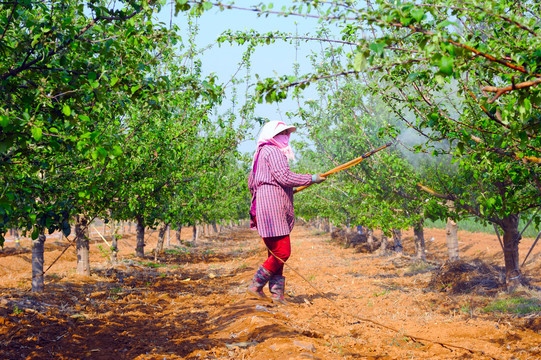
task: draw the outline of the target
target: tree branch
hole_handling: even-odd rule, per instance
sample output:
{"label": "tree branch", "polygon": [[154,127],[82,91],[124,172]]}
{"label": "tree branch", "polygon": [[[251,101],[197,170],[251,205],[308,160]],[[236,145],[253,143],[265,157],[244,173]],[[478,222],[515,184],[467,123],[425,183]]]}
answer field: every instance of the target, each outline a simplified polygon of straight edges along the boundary
{"label": "tree branch", "polygon": [[486,96],[486,92],[494,92],[495,96],[491,99],[486,102],[491,103],[496,101],[500,96],[508,92],[521,89],[530,87],[535,86],[541,83],[541,76],[535,80],[528,81],[517,84],[513,84],[509,86],[501,88],[496,87],[492,86],[486,86],[481,89]]}
{"label": "tree branch", "polygon": [[26,70],[37,63],[44,60],[44,58],[48,58],[62,51],[66,48],[72,43],[80,38],[89,30],[96,25],[99,21],[106,20],[128,20],[140,12],[136,10],[131,14],[127,16],[122,18],[118,17],[98,17],[91,20],[84,28],[80,30],[78,34],[73,37],[57,48],[50,50],[48,54],[43,57],[37,58],[26,64],[26,59],[28,59],[29,55],[33,51],[29,51],[27,57],[23,63],[18,67],[13,69],[8,72],[1,75],[0,80],[5,80],[21,72]]}
{"label": "tree branch", "polygon": [[1,36],[0,37],[0,41],[2,41],[9,27],[11,20],[16,9],[16,7],[20,4],[17,2],[15,2],[14,1],[12,10],[6,22],[6,24],[3,32]]}
{"label": "tree branch", "polygon": [[[449,38],[447,38],[442,41],[446,41],[453,45],[467,50],[477,55],[485,58],[490,61],[495,62],[517,71],[521,72],[525,74],[529,74],[529,72],[522,66],[513,64],[505,60],[497,58],[489,54],[483,52],[472,47],[458,42]],[[414,32],[424,34],[422,35],[431,36],[436,35],[436,33],[424,29],[413,25],[406,25],[399,23],[387,23],[382,20],[374,18],[366,19],[372,21],[376,23],[381,26],[390,26],[398,28],[407,28]],[[541,77],[541,74],[530,74],[536,77]]]}

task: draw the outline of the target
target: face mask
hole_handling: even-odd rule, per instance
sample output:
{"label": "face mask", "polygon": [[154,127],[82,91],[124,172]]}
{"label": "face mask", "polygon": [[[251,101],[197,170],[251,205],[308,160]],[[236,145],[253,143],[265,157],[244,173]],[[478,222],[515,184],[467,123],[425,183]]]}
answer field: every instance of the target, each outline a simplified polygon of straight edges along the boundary
{"label": "face mask", "polygon": [[284,146],[287,146],[289,142],[289,134],[285,135],[276,135],[274,138],[277,142]]}

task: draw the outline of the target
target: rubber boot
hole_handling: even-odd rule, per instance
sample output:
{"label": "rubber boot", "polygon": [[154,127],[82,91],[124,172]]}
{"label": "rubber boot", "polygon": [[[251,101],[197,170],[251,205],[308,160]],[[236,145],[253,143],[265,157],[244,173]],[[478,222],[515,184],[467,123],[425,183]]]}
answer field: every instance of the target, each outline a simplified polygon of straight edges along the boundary
{"label": "rubber boot", "polygon": [[263,288],[272,277],[272,273],[270,272],[261,265],[258,270],[254,276],[252,282],[247,289],[247,293],[252,295],[262,300],[269,301],[269,298],[263,293]]}
{"label": "rubber boot", "polygon": [[284,297],[285,287],[285,277],[278,275],[273,275],[269,281],[269,287],[271,294],[271,299],[273,303],[279,304],[288,305],[288,304]]}

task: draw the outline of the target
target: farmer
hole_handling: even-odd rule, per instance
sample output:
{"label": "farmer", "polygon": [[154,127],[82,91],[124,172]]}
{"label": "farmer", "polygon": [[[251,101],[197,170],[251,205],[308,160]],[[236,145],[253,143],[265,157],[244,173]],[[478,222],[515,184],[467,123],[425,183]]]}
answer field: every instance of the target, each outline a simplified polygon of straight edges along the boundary
{"label": "farmer", "polygon": [[289,168],[288,160],[294,160],[294,154],[289,144],[289,135],[297,129],[280,121],[270,121],[264,125],[258,140],[248,184],[252,197],[252,203],[250,211],[251,221],[250,227],[257,230],[269,250],[267,260],[260,266],[247,290],[248,293],[261,299],[268,300],[267,296],[263,293],[263,288],[268,281],[272,302],[286,304],[284,297],[285,279],[283,275],[284,262],[288,259],[291,253],[290,239],[289,235],[294,225],[293,188],[300,186],[323,182],[325,178],[318,174],[313,175],[292,173]]}

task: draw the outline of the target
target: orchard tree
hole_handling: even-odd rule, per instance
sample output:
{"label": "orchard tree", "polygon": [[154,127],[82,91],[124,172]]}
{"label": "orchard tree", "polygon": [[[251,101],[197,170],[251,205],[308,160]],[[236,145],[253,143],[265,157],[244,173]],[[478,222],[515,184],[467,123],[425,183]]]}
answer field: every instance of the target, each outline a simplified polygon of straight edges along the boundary
{"label": "orchard tree", "polygon": [[[538,135],[541,124],[540,114],[541,52],[540,19],[541,3],[528,1],[519,4],[507,0],[460,2],[432,1],[421,3],[377,0],[359,3],[315,0],[299,2],[277,11],[262,4],[247,9],[265,15],[318,17],[322,27],[334,28],[341,36],[333,39],[279,33],[259,34],[254,32],[226,34],[231,41],[267,43],[279,40],[316,40],[333,47],[333,52],[341,46],[352,61],[337,68],[318,70],[300,77],[284,76],[278,79],[264,79],[257,85],[261,100],[276,101],[287,97],[288,88],[303,87],[318,80],[348,76],[356,76],[363,79],[374,95],[381,97],[402,121],[425,138],[426,142],[418,147],[420,151],[432,150],[435,156],[450,154],[457,164],[460,176],[468,176],[462,189],[452,185],[462,180],[454,178],[434,189],[445,195],[442,201],[453,200],[456,213],[473,215],[480,221],[490,221],[502,229],[507,284],[512,287],[522,281],[518,261],[518,220],[521,213],[541,205],[541,139]],[[438,146],[443,140],[449,144],[447,149]],[[413,122],[407,117],[409,113],[416,114]]]}
{"label": "orchard tree", "polygon": [[[458,211],[497,224],[503,231],[503,246],[507,282],[511,287],[520,282],[518,255],[519,234],[518,223],[520,214],[532,208],[541,206],[541,196],[539,159],[541,143],[537,133],[541,125],[539,115],[540,91],[539,93],[541,55],[529,50],[538,48],[540,41],[538,33],[540,4],[526,3],[516,8],[512,2],[499,1],[490,3],[462,3],[458,6],[437,2],[420,6],[409,3],[379,3],[359,16],[370,25],[376,27],[383,35],[361,43],[356,53],[355,70],[360,70],[372,86],[373,92],[381,95],[398,116],[407,121],[404,115],[407,111],[415,112],[417,119],[411,126],[426,137],[428,147],[433,147],[436,154],[450,153],[458,164],[459,174],[439,183],[437,190],[445,194],[445,200],[453,201]],[[433,146],[444,140],[452,146],[447,150]],[[358,29],[352,29],[348,36],[358,40]],[[375,69],[370,75],[367,69]]]}
{"label": "orchard tree", "polygon": [[[429,204],[426,194],[418,190],[417,183],[434,164],[424,161],[413,163],[403,154],[409,151],[398,141],[395,146],[374,154],[356,166],[334,175],[315,193],[308,195],[298,194],[301,213],[306,209],[310,213],[322,212],[335,221],[353,225],[363,225],[371,229],[378,228],[388,237],[402,229],[414,227],[416,239],[422,240],[423,224]],[[375,97],[366,97],[363,90],[365,86],[361,82],[353,80],[345,80],[335,89],[334,82],[321,81],[317,84],[321,94],[318,102],[310,101],[306,109],[302,109],[303,120],[308,124],[310,140],[315,144],[313,148],[307,147],[303,154],[303,160],[321,161],[316,167],[310,163],[304,166],[307,170],[311,167],[322,170],[334,167],[375,149],[391,139],[386,133],[389,126],[396,122]],[[420,258],[424,258],[424,247],[419,244],[417,254]],[[313,206],[317,209],[309,211]],[[397,243],[397,248],[402,247]]]}
{"label": "orchard tree", "polygon": [[[40,292],[43,288],[43,263],[42,252],[45,229],[51,232],[58,229],[69,235],[69,220],[94,194],[105,201],[112,199],[97,180],[122,152],[121,136],[111,136],[115,129],[120,131],[118,123],[128,103],[136,99],[154,96],[149,90],[152,85],[146,78],[149,68],[156,64],[171,42],[176,42],[176,36],[163,26],[152,21],[151,16],[162,5],[132,2],[76,1],[71,2],[49,1],[41,2],[14,1],[0,4],[2,27],[0,39],[0,91],[2,98],[0,109],[0,144],[2,193],[0,203],[2,243],[5,230],[9,227],[20,227],[31,232],[38,251],[34,252],[33,289]],[[75,195],[71,186],[77,176],[91,180],[79,186]]]}

